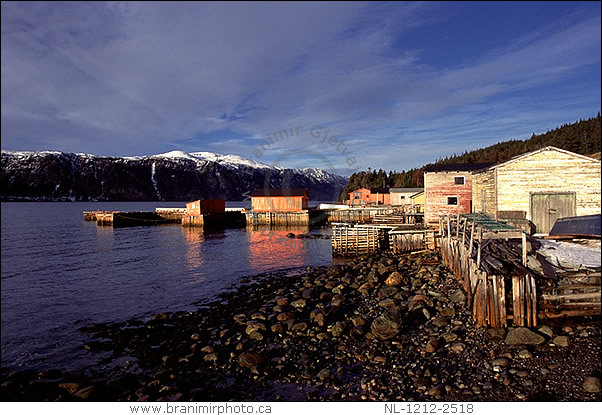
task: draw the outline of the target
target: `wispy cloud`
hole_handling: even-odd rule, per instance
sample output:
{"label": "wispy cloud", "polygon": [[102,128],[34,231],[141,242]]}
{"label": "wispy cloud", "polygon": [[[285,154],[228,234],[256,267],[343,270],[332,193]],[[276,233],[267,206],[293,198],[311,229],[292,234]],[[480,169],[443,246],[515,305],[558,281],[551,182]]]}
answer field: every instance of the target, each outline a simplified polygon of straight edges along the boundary
{"label": "wispy cloud", "polygon": [[[600,107],[600,8],[581,4],[547,23],[505,34],[502,44],[454,59],[453,63],[437,63],[428,47],[403,40],[429,35],[434,29],[447,25],[452,29],[470,5],[451,6],[425,2],[381,3],[210,3],[204,2],[46,3],[2,2],[2,148],[38,150],[45,149],[126,155],[158,153],[175,149],[234,153],[248,158],[260,140],[283,128],[323,125],[348,144],[348,151],[361,156],[363,166],[402,170],[429,162],[440,156],[489,144],[527,131],[534,132],[595,114]],[[310,135],[281,141],[272,146],[267,161],[294,148],[322,153],[342,168],[346,161],[335,147],[320,145]],[[307,155],[307,165],[317,162]]]}

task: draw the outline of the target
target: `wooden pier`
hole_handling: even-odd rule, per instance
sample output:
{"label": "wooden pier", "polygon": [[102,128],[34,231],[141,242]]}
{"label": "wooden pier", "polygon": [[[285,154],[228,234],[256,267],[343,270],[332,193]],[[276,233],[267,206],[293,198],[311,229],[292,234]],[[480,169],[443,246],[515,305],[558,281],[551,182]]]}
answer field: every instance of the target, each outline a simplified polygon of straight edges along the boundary
{"label": "wooden pier", "polygon": [[535,327],[540,319],[563,317],[600,315],[600,270],[570,270],[559,268],[548,262],[533,247],[538,241],[530,238],[522,231],[478,214],[448,216],[440,220],[441,237],[439,243],[442,255],[448,267],[463,284],[475,322],[480,326],[497,327],[507,327],[507,321],[511,319],[516,326]]}
{"label": "wooden pier", "polygon": [[96,221],[98,226],[128,227],[135,226],[148,226],[174,224],[179,224],[183,226],[201,227],[206,228],[244,227],[245,223],[244,215],[238,211],[233,211],[209,214],[193,215],[187,214],[185,210],[165,208],[159,208],[154,212],[146,212],[136,211],[132,212],[116,211],[97,211],[83,212],[84,221]]}
{"label": "wooden pier", "polygon": [[250,211],[245,212],[247,225],[254,226],[266,226],[264,225],[273,226],[309,226],[310,222],[310,215],[308,210],[302,211],[268,211],[264,212]]}
{"label": "wooden pier", "polygon": [[168,224],[181,223],[182,217],[184,215],[162,214],[155,212],[150,212],[134,211],[130,212],[116,211],[93,211],[91,212],[83,212],[84,219],[88,221],[96,221],[98,226],[112,226],[116,227],[133,226],[147,226]]}
{"label": "wooden pier", "polygon": [[336,209],[324,210],[328,223],[370,223],[403,224],[411,224],[422,223],[423,213],[419,212],[418,205],[409,205],[407,206],[384,207],[362,208]]}

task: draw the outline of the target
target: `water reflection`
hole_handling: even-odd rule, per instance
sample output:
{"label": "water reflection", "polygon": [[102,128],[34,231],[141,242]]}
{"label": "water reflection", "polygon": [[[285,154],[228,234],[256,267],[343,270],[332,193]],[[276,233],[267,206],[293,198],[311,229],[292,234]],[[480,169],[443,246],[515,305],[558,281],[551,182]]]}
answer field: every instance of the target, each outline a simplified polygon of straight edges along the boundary
{"label": "water reflection", "polygon": [[311,248],[316,245],[309,242],[315,240],[291,238],[286,236],[290,233],[298,234],[309,232],[309,227],[299,226],[297,227],[289,227],[282,229],[271,229],[268,227],[246,228],[249,235],[249,255],[250,265],[256,272],[263,272],[269,268],[273,268],[274,264],[281,264],[282,267],[301,267],[307,264],[307,260],[310,256]]}
{"label": "water reflection", "polygon": [[186,264],[186,270],[194,272],[195,277],[193,281],[190,282],[193,284],[202,283],[205,279],[200,270],[205,261],[204,260],[202,250],[202,245],[205,240],[205,236],[202,227],[185,227],[181,227],[181,231],[186,243],[185,244],[184,260]]}

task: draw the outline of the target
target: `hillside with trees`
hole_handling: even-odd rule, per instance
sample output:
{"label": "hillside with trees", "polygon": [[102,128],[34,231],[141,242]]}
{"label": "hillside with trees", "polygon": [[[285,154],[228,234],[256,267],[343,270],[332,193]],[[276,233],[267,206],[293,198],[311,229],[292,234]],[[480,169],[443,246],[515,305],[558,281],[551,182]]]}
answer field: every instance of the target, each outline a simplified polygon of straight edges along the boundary
{"label": "hillside with trees", "polygon": [[597,116],[586,120],[580,120],[572,124],[566,124],[542,134],[533,134],[530,138],[523,140],[512,140],[501,142],[485,148],[464,152],[463,154],[450,156],[421,167],[401,172],[391,171],[387,173],[381,169],[364,171],[352,174],[339,199],[341,202],[346,199],[349,192],[362,187],[407,187],[416,188],[423,187],[423,173],[425,168],[434,164],[478,163],[485,162],[501,163],[521,154],[537,150],[547,146],[552,146],[560,148],[576,153],[600,158],[602,136],[601,127],[601,116],[599,111]]}

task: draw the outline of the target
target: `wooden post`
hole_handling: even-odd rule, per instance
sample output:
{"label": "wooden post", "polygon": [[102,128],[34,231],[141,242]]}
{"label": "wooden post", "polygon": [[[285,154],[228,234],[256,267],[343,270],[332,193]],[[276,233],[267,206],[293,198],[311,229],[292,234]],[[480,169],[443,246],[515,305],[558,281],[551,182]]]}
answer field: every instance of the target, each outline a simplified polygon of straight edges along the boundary
{"label": "wooden post", "polygon": [[526,237],[526,233],[524,232],[523,231],[521,235],[522,251],[522,262],[523,266],[526,266],[527,264],[527,250]]}
{"label": "wooden post", "polygon": [[458,238],[460,234],[460,216],[458,213],[456,218],[457,222],[457,225],[456,234]]}
{"label": "wooden post", "polygon": [[469,258],[473,257],[472,256],[474,239],[475,226],[476,222],[474,221],[472,222],[471,233],[470,241]]}

